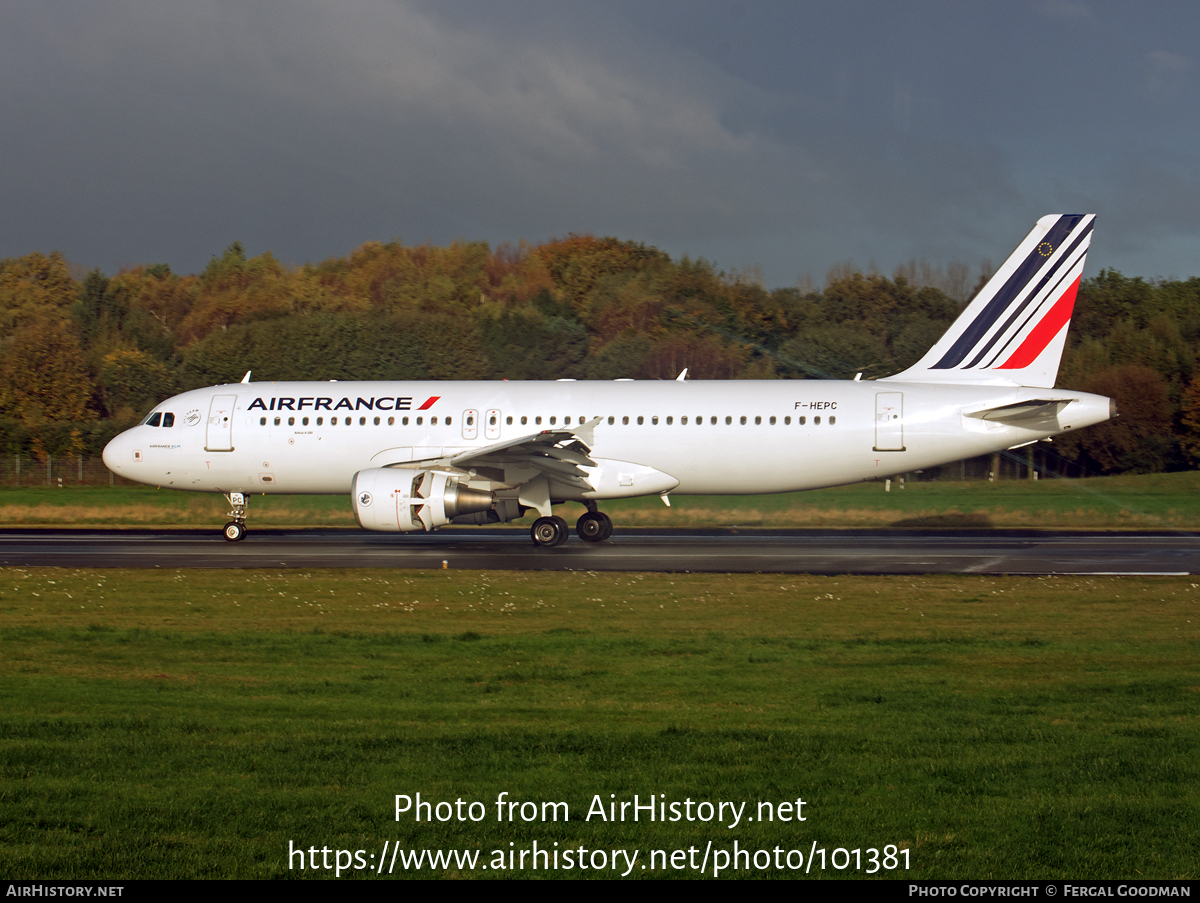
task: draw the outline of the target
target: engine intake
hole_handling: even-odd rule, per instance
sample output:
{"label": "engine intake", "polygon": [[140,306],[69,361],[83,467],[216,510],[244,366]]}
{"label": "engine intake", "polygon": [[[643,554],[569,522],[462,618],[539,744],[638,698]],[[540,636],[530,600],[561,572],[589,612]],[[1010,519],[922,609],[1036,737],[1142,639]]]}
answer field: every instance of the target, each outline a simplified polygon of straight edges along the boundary
{"label": "engine intake", "polygon": [[[493,520],[488,514],[497,506],[497,500],[493,492],[471,488],[457,476],[437,471],[418,471],[395,468],[375,468],[357,472],[351,486],[353,510],[358,524],[364,529],[389,532],[431,531],[448,524],[457,518],[471,517],[472,522]],[[495,520],[508,519],[497,515]]]}

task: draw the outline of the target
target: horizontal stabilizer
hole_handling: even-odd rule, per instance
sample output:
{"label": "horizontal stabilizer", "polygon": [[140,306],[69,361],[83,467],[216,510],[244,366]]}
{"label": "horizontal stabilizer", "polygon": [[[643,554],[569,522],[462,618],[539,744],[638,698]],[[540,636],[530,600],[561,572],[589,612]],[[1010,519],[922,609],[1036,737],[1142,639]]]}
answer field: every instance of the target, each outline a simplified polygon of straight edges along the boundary
{"label": "horizontal stabilizer", "polygon": [[1050,400],[1035,399],[969,413],[964,415],[982,420],[1039,431],[1058,431],[1058,414],[1076,399],[1056,399]]}

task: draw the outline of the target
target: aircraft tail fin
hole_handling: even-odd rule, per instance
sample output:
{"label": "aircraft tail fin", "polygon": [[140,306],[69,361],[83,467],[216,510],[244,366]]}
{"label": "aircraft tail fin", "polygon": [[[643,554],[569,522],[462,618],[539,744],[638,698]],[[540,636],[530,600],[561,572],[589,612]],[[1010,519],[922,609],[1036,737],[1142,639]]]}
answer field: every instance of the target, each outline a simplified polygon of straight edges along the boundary
{"label": "aircraft tail fin", "polygon": [[885,379],[908,382],[996,383],[1049,388],[1054,385],[1094,223],[1095,215],[1070,214],[1044,216],[927,354],[913,367]]}

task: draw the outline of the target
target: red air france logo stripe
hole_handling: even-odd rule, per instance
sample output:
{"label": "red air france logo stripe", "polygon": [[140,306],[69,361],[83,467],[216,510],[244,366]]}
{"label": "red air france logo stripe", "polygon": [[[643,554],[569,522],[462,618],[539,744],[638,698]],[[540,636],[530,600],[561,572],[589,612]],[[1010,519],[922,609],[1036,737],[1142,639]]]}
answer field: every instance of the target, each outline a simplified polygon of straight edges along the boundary
{"label": "red air france logo stripe", "polygon": [[432,396],[417,408],[417,410],[422,411],[426,410],[433,406],[440,398],[440,396]]}
{"label": "red air france logo stripe", "polygon": [[1015,352],[1003,363],[998,365],[998,369],[1022,369],[1032,364],[1071,319],[1073,308],[1081,278],[1077,278],[1029,334]]}

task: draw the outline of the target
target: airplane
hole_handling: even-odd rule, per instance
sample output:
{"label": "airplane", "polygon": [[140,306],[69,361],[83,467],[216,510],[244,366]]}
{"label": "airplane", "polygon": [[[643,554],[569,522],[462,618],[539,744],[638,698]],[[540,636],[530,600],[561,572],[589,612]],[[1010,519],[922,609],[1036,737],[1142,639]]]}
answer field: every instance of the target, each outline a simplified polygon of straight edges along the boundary
{"label": "airplane", "polygon": [[231,507],[222,535],[231,542],[244,540],[250,494],[349,494],[357,523],[365,530],[426,533],[451,524],[507,523],[536,511],[530,537],[540,547],[565,543],[571,530],[552,506],[572,501],[586,506],[574,532],[589,543],[608,540],[614,523],[597,505],[604,500],[641,496],[702,495],[781,493],[879,479],[1032,443],[1116,417],[1116,404],[1104,396],[1054,388],[1095,215],[1069,214],[1044,216],[923,358],[897,375],[874,380],[688,380],[686,370],[675,381],[363,381],[251,382],[249,371],[242,382],[188,391],[159,404],[141,423],[112,439],[102,456],[111,471],[136,482],[184,490],[223,493]]}

